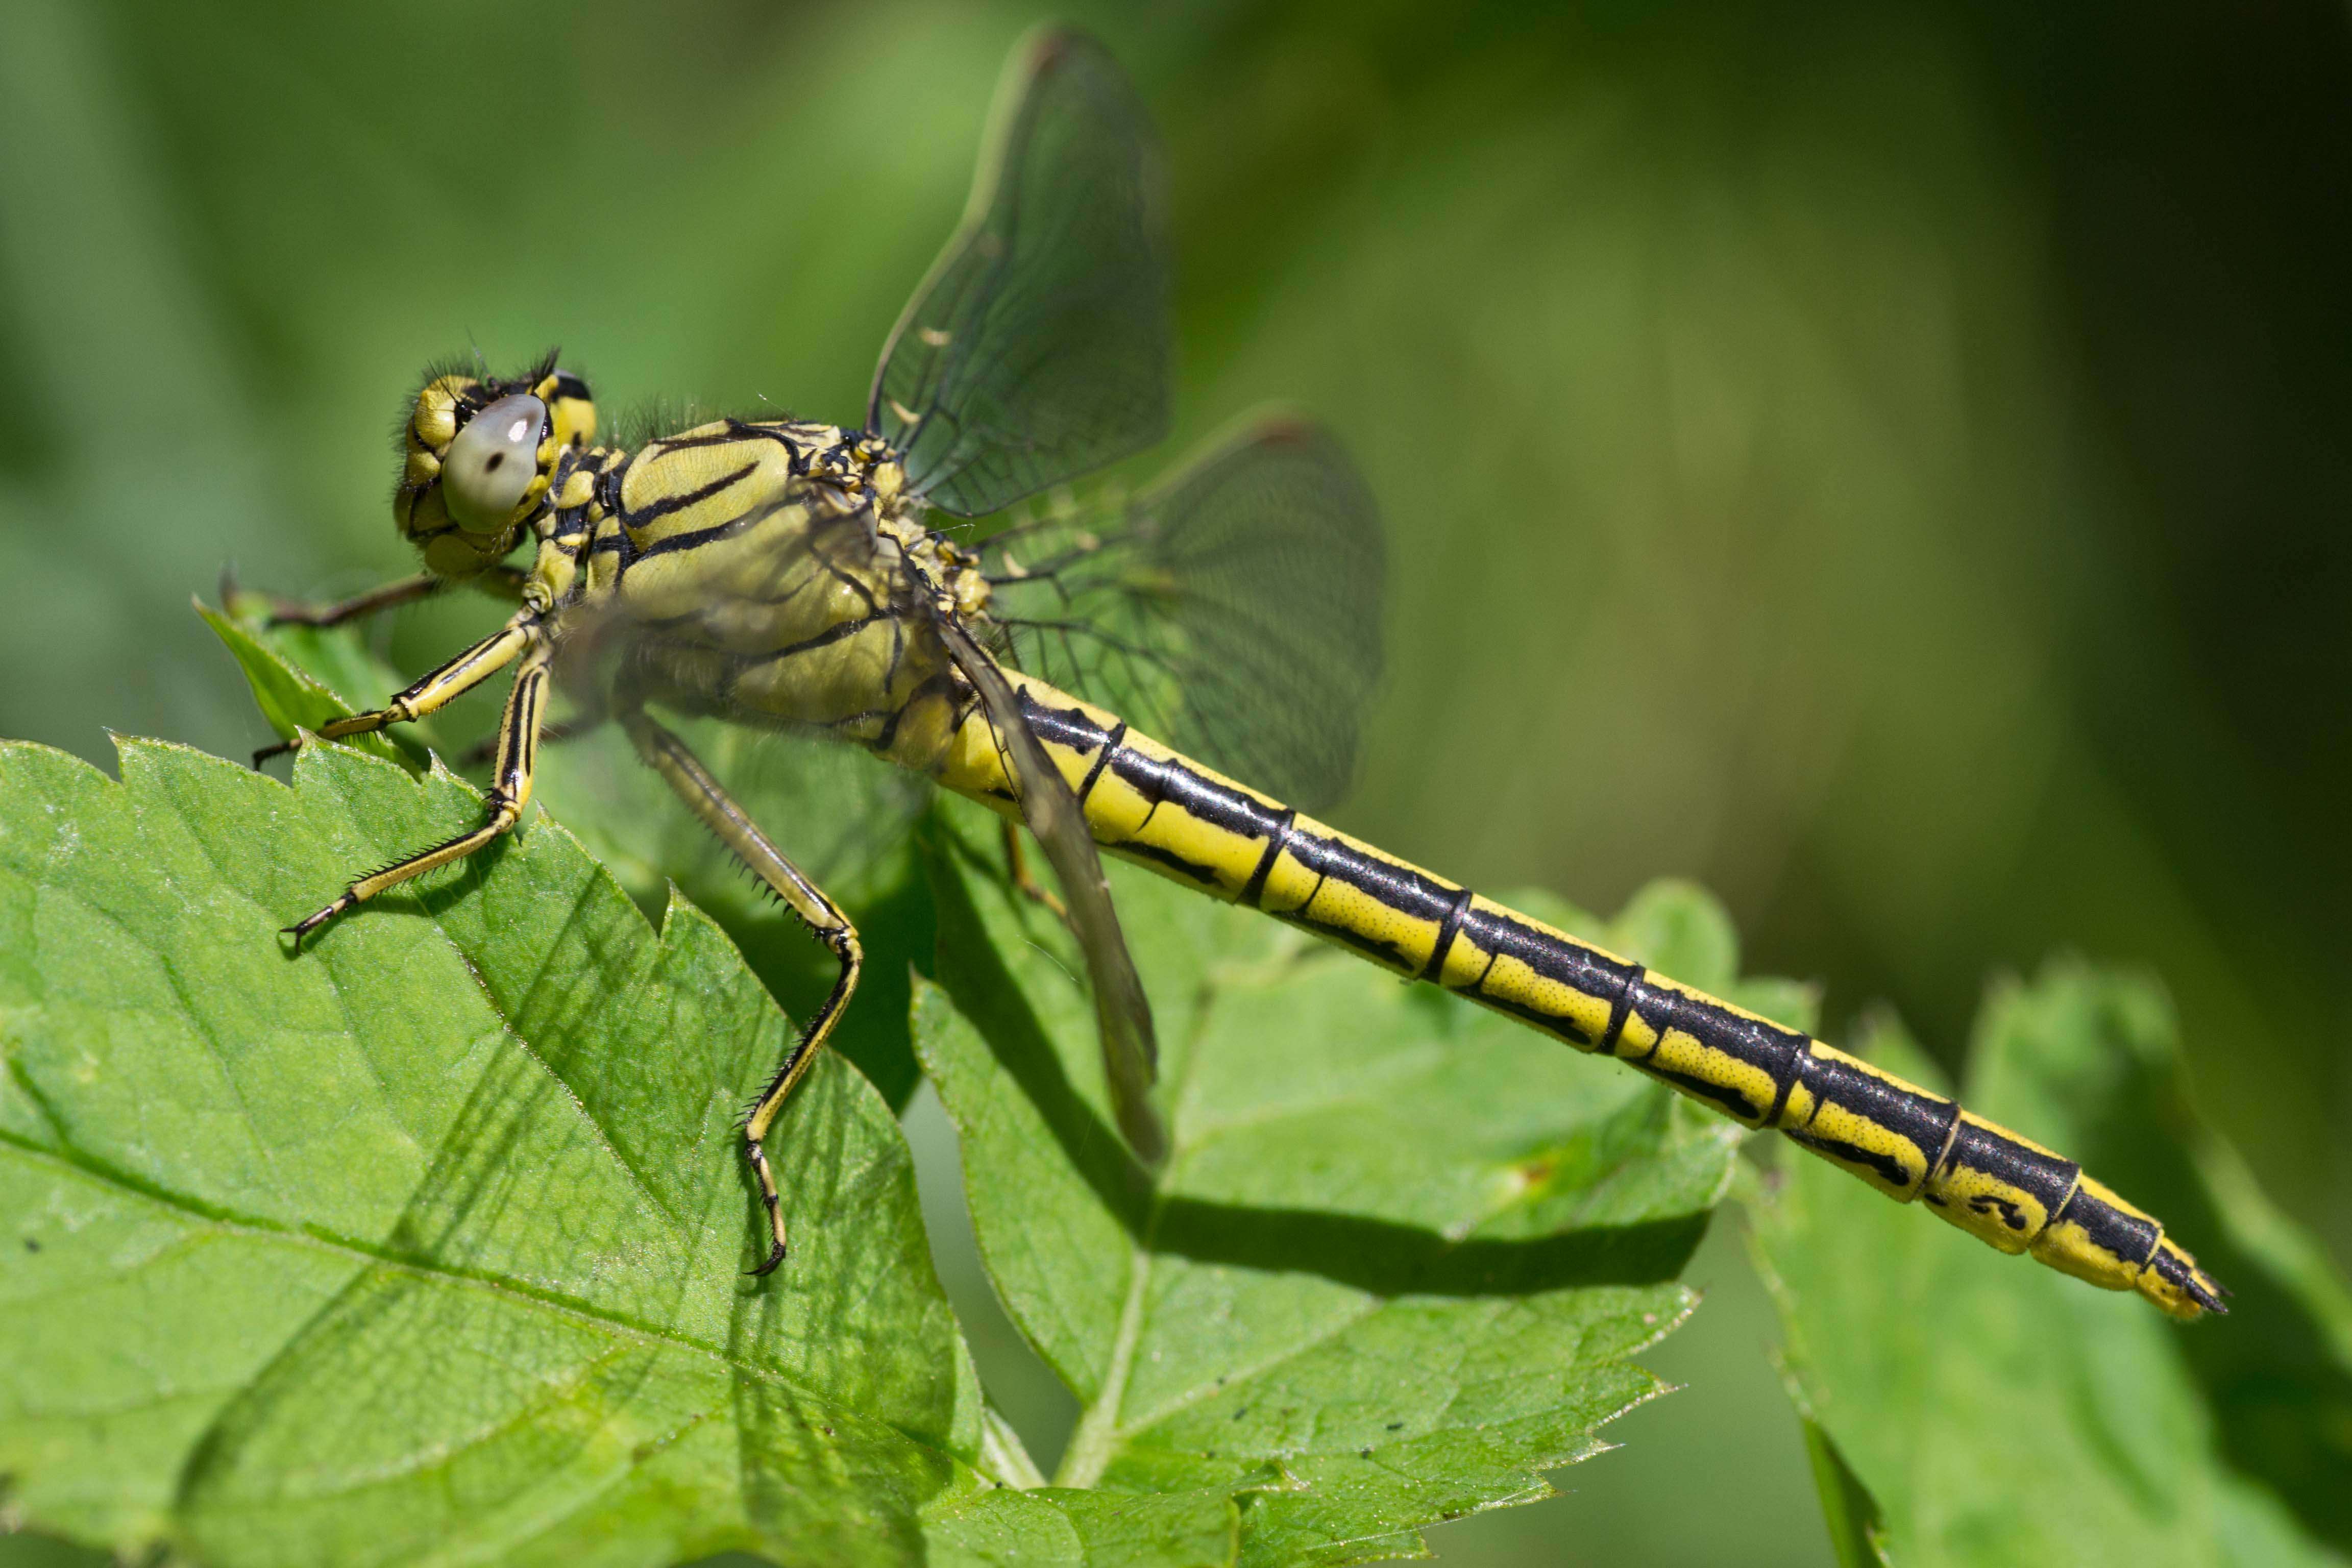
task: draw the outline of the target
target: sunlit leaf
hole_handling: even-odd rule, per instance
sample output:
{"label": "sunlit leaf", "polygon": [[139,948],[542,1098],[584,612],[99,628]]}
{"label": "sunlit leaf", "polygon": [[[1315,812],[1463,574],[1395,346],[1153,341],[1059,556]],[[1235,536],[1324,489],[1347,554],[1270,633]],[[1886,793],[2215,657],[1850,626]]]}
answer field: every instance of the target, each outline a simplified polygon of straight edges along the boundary
{"label": "sunlit leaf", "polygon": [[882,1100],[844,1064],[823,1058],[772,1137],[794,1241],[788,1268],[764,1283],[741,1275],[762,1244],[732,1130],[740,1106],[782,1051],[790,1027],[712,922],[681,902],[657,932],[567,833],[545,822],[418,890],[390,893],[289,954],[276,932],[362,868],[475,820],[479,797],[443,773],[422,780],[333,745],[305,751],[291,786],[179,747],[127,742],[119,784],[82,763],[26,744],[0,747],[0,1468],[34,1527],[124,1550],[168,1540],[213,1564],[413,1562],[431,1551],[488,1562],[661,1563],[734,1547],[787,1562],[917,1562],[925,1508],[955,1509],[978,1489],[978,1392],[927,1253],[905,1148]]}
{"label": "sunlit leaf", "polygon": [[[2352,1311],[2317,1248],[2263,1200],[2232,1156],[2187,1110],[2168,1006],[2149,984],[2074,963],[2055,963],[2031,986],[1997,989],[1979,1027],[1965,1099],[1973,1108],[2082,1158],[2085,1167],[2151,1207],[2234,1293],[2228,1317],[2174,1325],[2134,1296],[2105,1293],[2031,1263],[1993,1258],[1968,1237],[1906,1212],[1813,1161],[1791,1160],[1754,1205],[1759,1255],[1782,1310],[1790,1373],[1810,1425],[1832,1524],[1875,1510],[1893,1562],[1912,1565],[2074,1563],[2288,1564],[2339,1561],[2352,1538]],[[1897,1071],[1932,1083],[1935,1069],[1892,1024],[1880,1024],[1867,1053]],[[1821,1467],[1824,1446],[1843,1464]]]}
{"label": "sunlit leaf", "polygon": [[[276,636],[289,638],[299,635],[314,655],[310,660],[292,660],[268,641],[255,625],[198,603],[195,611],[218,636],[247,679],[261,713],[282,741],[361,710],[367,699],[355,702],[342,695],[341,686],[373,695],[379,702],[399,689],[397,684],[352,679],[363,672],[352,635],[287,631]],[[342,743],[365,753],[399,763],[412,773],[422,772],[425,752],[414,735],[395,730],[350,736]],[[332,660],[319,656],[331,652],[352,656]]]}
{"label": "sunlit leaf", "polygon": [[[1417,1552],[1416,1526],[1549,1493],[1541,1471],[1601,1452],[1598,1426],[1663,1387],[1629,1358],[1679,1323],[1694,1300],[1675,1280],[1725,1184],[1738,1132],[1641,1080],[1426,988],[1411,988],[1270,921],[1119,868],[1113,879],[1161,1022],[1162,1090],[1175,1150],[1157,1184],[1129,1156],[1110,1121],[1075,958],[1054,919],[980,867],[958,831],[942,825],[930,847],[940,928],[940,985],[918,987],[918,1047],[962,1137],[967,1197],[990,1277],[1023,1332],[1086,1405],[1056,1480],[1147,1494],[1236,1493],[1244,1563],[1344,1563]],[[1645,896],[1619,936],[1705,984],[1725,984],[1734,956],[1719,911],[1690,889]],[[1539,904],[1551,918],[1591,930],[1590,920]]]}
{"label": "sunlit leaf", "polygon": [[[902,1108],[919,1075],[908,1033],[908,966],[934,944],[927,889],[908,831],[929,786],[853,751],[686,717],[677,727],[770,836],[851,914],[865,943],[868,964],[857,995],[833,1037],[833,1048],[856,1062],[895,1108]],[[541,744],[534,799],[574,832],[649,914],[659,915],[673,884],[721,926],[778,1001],[801,1015],[823,1002],[837,973],[832,956],[680,805],[657,776],[635,759],[616,726],[606,725],[572,740]],[[203,612],[237,658],[262,709],[284,735],[350,710],[334,693],[352,689],[380,701],[404,680],[367,651],[356,628],[262,627],[256,605],[237,620]],[[379,754],[422,759],[426,753],[403,725],[385,732],[409,749],[386,752],[381,737],[361,737]]]}

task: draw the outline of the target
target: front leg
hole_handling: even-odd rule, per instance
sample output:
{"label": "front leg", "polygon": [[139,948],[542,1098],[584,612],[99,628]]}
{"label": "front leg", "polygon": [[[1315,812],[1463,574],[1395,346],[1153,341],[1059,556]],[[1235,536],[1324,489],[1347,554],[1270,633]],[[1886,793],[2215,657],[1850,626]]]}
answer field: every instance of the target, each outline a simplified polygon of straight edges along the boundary
{"label": "front leg", "polygon": [[485,819],[478,827],[355,880],[332,902],[283,931],[294,937],[297,952],[307,935],[336,916],[405,880],[470,855],[514,827],[531,795],[539,731],[543,718],[552,651],[543,639],[534,639],[519,669],[501,720],[495,777],[485,802]]}
{"label": "front leg", "polygon": [[[320,727],[318,733],[324,738],[334,739],[381,730],[391,723],[411,721],[432,713],[503,668],[529,648],[543,646],[544,636],[536,611],[525,609],[496,633],[467,649],[397,694],[384,708],[337,719]],[[298,742],[289,740],[257,751],[252,761],[257,767],[270,758],[295,750]]]}
{"label": "front leg", "polygon": [[743,1129],[744,1154],[756,1177],[772,1233],[770,1255],[751,1273],[762,1277],[776,1268],[786,1257],[787,1241],[779,1193],[762,1142],[789,1095],[812,1064],[850,1001],[862,968],[863,953],[856,931],[843,911],[777,848],[679,738],[632,702],[616,713],[642,758],[668,783],[698,817],[833,952],[840,966],[833,990],[805,1025],[772,1079],[750,1106]]}
{"label": "front leg", "polygon": [[[467,579],[448,579],[427,572],[386,584],[339,602],[317,604],[260,595],[268,608],[265,623],[271,627],[296,626],[327,629],[437,595],[454,586],[473,587],[511,603],[519,601],[527,574],[521,567],[500,563]],[[240,595],[233,575],[224,573],[221,597],[225,608]]]}
{"label": "front leg", "polygon": [[447,580],[428,573],[390,583],[343,600],[328,604],[315,604],[265,595],[268,610],[266,624],[270,626],[299,626],[326,629],[436,595],[449,585]]}

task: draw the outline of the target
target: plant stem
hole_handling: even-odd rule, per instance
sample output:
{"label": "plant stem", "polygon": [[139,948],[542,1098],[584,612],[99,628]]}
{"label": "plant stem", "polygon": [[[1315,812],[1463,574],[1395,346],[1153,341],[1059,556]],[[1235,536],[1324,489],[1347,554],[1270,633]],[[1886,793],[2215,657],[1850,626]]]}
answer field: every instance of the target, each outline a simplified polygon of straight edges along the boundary
{"label": "plant stem", "polygon": [[1136,1344],[1142,1327],[1145,1293],[1150,1273],[1150,1255],[1140,1246],[1130,1250],[1129,1286],[1101,1384],[1095,1399],[1087,1405],[1056,1471],[1055,1485],[1076,1488],[1094,1487],[1115,1455],[1119,1435],[1120,1408]]}

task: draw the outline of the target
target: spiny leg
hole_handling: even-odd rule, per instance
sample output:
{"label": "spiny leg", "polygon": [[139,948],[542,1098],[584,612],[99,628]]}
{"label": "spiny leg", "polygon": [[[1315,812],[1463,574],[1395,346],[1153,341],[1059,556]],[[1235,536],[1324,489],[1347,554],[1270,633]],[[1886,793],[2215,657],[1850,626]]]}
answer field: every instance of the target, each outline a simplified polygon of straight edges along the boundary
{"label": "spiny leg", "polygon": [[294,936],[297,951],[305,936],[337,915],[417,875],[469,856],[514,826],[531,795],[538,735],[544,711],[551,652],[542,641],[530,648],[518,672],[500,721],[499,753],[493,782],[486,798],[484,822],[477,828],[355,880],[333,901],[283,932]]}
{"label": "spiny leg", "polygon": [[864,953],[855,928],[837,906],[793,865],[730,795],[680,738],[650,717],[635,701],[625,701],[616,715],[642,758],[666,780],[700,820],[833,952],[840,965],[835,986],[801,1031],[772,1079],[752,1102],[743,1127],[744,1152],[758,1183],[772,1232],[771,1253],[751,1274],[763,1277],[782,1263],[788,1246],[779,1192],[762,1142],[785,1100],[814,1060],[850,1000],[860,974]]}
{"label": "spiny leg", "polygon": [[[526,611],[510,620],[499,631],[467,648],[397,695],[383,709],[350,715],[320,726],[318,734],[331,740],[380,730],[392,723],[411,721],[432,713],[499,671],[541,639],[535,613]],[[257,750],[253,758],[254,766],[295,749],[297,742],[289,741]]]}
{"label": "spiny leg", "polygon": [[[602,727],[610,718],[609,714],[598,710],[585,713],[568,721],[550,721],[541,725],[539,738],[541,745],[559,744],[580,738]],[[494,732],[469,747],[458,759],[458,766],[469,769],[488,763],[497,756],[502,737]]]}

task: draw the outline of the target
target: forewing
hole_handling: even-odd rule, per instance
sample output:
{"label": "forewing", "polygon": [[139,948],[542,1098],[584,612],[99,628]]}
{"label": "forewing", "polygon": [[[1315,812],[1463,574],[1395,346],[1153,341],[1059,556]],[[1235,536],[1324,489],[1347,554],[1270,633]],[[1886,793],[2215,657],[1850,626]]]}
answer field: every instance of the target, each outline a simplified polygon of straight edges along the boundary
{"label": "forewing", "polygon": [[1015,666],[1118,712],[1136,727],[1254,787],[1310,810],[1326,805],[1344,792],[1354,770],[1360,721],[1381,673],[1384,546],[1371,492],[1343,449],[1323,430],[1292,418],[1258,419],[1132,500],[1021,523],[983,544],[1004,651]]}
{"label": "forewing", "polygon": [[998,510],[1028,494],[1097,468],[1162,438],[1169,426],[1172,381],[1163,167],[1157,138],[1132,86],[1100,43],[1072,30],[1044,30],[1014,54],[965,218],[901,316],[884,350],[869,404],[868,422],[903,455],[911,488],[945,510],[968,517]]}
{"label": "forewing", "polygon": [[1129,1144],[1148,1165],[1158,1166],[1166,1157],[1167,1136],[1149,1097],[1158,1061],[1151,1013],[1119,925],[1097,851],[1076,797],[1030,729],[1015,692],[992,657],[951,617],[940,616],[936,623],[960,668],[973,682],[1018,786],[1023,815],[1056,875],[1087,969],[1096,1005],[1106,1077],[1118,1121]]}

